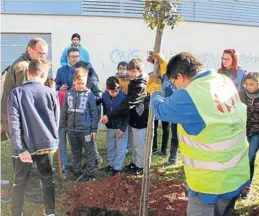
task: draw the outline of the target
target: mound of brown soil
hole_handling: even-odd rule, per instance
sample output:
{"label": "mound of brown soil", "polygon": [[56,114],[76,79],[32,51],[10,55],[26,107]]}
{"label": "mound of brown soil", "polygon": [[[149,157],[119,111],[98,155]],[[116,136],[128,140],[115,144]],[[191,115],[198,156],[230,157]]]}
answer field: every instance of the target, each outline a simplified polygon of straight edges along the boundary
{"label": "mound of brown soil", "polygon": [[[142,179],[138,179],[122,175],[118,175],[102,179],[95,182],[71,183],[65,190],[67,199],[63,203],[64,208],[67,209],[67,214],[74,216],[91,216],[106,215],[113,216],[117,215],[128,216],[133,216],[138,215],[140,200]],[[150,186],[149,215],[156,216],[185,216],[187,203],[186,189],[184,184],[175,179],[162,181],[153,181]]]}

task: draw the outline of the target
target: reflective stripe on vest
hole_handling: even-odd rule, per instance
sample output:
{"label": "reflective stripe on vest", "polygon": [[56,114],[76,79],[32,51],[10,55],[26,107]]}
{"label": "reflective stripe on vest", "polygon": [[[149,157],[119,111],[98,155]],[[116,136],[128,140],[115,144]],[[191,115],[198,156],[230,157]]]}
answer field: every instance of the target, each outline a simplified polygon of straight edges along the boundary
{"label": "reflective stripe on vest", "polygon": [[68,111],[73,112],[84,113],[86,111],[83,109],[74,109],[68,108]]}
{"label": "reflective stripe on vest", "polygon": [[231,149],[233,147],[239,143],[241,139],[242,140],[245,139],[246,135],[246,133],[242,133],[230,140],[222,141],[209,144],[203,144],[193,140],[191,140],[187,137],[182,134],[178,134],[178,140],[190,146],[195,148],[200,149],[207,151],[223,151]]}
{"label": "reflective stripe on vest", "polygon": [[218,171],[233,167],[234,166],[238,164],[243,158],[245,156],[247,156],[248,150],[241,152],[235,156],[229,161],[227,162],[203,162],[195,160],[192,159],[182,155],[182,160],[184,164],[188,166],[196,169],[207,170],[211,170]]}

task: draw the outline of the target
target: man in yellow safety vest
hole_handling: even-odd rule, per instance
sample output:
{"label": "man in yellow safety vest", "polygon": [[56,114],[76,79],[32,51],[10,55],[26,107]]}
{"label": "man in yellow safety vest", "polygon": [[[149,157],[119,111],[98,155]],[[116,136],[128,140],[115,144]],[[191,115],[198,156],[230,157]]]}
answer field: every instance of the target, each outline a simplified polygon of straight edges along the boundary
{"label": "man in yellow safety vest", "polygon": [[[155,77],[150,77],[148,84],[147,90],[152,96],[151,105],[156,118],[163,121],[173,122],[178,124],[177,130],[181,155],[184,167],[188,189],[188,199],[187,216],[226,216],[231,215],[237,198],[241,192],[249,183],[248,143],[246,136],[246,107],[240,100],[235,86],[229,78],[223,75],[204,70],[204,64],[192,54],[184,52],[174,56],[170,60],[167,66],[166,74],[171,81],[176,90],[171,96],[165,98],[161,92],[161,83],[159,79]],[[160,62],[165,62],[161,57]]]}

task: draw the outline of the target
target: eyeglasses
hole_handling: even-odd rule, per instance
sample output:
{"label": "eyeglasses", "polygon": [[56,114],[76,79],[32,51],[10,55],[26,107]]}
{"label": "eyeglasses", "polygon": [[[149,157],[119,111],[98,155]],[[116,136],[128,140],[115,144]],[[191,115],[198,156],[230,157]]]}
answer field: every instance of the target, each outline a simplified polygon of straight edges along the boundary
{"label": "eyeglasses", "polygon": [[43,56],[47,56],[48,54],[49,53],[44,53],[40,51],[38,51],[38,50],[34,48],[33,50],[35,50],[38,55]]}
{"label": "eyeglasses", "polygon": [[119,70],[127,70],[127,67],[119,67]]}
{"label": "eyeglasses", "polygon": [[69,58],[76,59],[80,57],[79,55],[74,56],[73,54],[73,56],[69,56]]}
{"label": "eyeglasses", "polygon": [[222,56],[221,60],[224,61],[229,61],[233,59],[227,58],[223,58]]}

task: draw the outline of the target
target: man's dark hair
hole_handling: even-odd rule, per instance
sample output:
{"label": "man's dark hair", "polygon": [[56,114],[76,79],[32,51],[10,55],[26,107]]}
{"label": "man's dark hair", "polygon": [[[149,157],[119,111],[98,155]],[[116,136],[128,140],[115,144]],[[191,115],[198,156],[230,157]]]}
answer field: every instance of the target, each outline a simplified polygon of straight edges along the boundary
{"label": "man's dark hair", "polygon": [[71,38],[72,41],[74,38],[78,38],[79,40],[80,41],[81,41],[81,37],[78,33],[74,33]]}
{"label": "man's dark hair", "polygon": [[190,53],[186,52],[182,52],[174,56],[170,59],[168,64],[167,67],[167,71],[166,73],[169,78],[172,78],[175,79],[179,73],[187,77],[194,77],[196,74],[204,69],[204,65],[203,64],[197,57]]}
{"label": "man's dark hair", "polygon": [[127,66],[127,70],[133,70],[135,69],[139,71],[143,71],[144,67],[144,63],[142,59],[138,58],[133,58],[135,59],[130,60]]}
{"label": "man's dark hair", "polygon": [[70,56],[68,55],[72,52],[78,52],[80,54],[79,50],[76,48],[69,48],[67,52],[67,56]]}
{"label": "man's dark hair", "polygon": [[118,70],[120,66],[125,67],[127,67],[128,63],[126,61],[123,61],[119,62],[119,63],[117,67]]}
{"label": "man's dark hair", "polygon": [[120,88],[120,86],[118,78],[114,76],[109,77],[106,81],[106,88],[109,90],[116,90]]}
{"label": "man's dark hair", "polygon": [[76,68],[82,68],[86,70],[89,70],[89,67],[87,62],[84,61],[80,61],[78,62],[73,66]]}
{"label": "man's dark hair", "polygon": [[249,72],[245,77],[243,82],[244,82],[248,79],[251,79],[257,82],[258,84],[259,82],[259,72]]}

